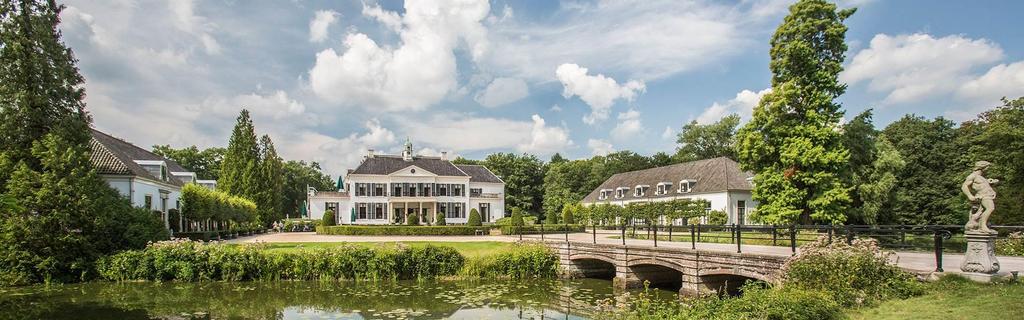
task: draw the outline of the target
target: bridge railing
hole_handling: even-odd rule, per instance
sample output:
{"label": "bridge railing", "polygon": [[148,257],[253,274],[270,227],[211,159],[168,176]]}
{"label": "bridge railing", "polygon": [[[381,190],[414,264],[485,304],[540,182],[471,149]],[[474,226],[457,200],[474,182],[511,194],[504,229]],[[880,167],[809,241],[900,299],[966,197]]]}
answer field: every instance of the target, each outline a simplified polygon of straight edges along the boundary
{"label": "bridge railing", "polygon": [[[895,251],[931,253],[935,256],[935,270],[941,272],[942,268],[943,255],[949,253],[962,253],[967,249],[962,225],[791,225],[787,226],[769,225],[705,225],[701,224],[677,226],[651,226],[630,224],[617,227],[625,246],[627,238],[653,240],[654,246],[658,246],[658,242],[690,242],[691,248],[696,249],[698,243],[732,244],[736,246],[736,251],[742,253],[744,245],[759,245],[788,247],[794,255],[799,246],[823,237],[830,241],[852,242],[856,238],[869,238],[877,240],[880,247]],[[1013,232],[1024,232],[1024,226],[989,226],[998,232],[997,239],[1007,238]]]}

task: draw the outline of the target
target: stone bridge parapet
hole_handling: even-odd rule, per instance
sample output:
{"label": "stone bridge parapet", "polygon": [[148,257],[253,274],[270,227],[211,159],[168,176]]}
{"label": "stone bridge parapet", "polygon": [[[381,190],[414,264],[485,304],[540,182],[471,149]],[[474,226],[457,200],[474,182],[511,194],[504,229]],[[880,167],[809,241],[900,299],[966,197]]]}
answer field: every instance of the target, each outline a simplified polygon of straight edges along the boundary
{"label": "stone bridge parapet", "polygon": [[568,277],[599,277],[612,278],[615,286],[619,288],[641,288],[646,281],[655,286],[665,285],[679,288],[680,295],[696,295],[710,292],[735,291],[747,280],[773,282],[780,276],[781,269],[787,257],[749,253],[741,253],[673,248],[660,248],[587,243],[583,242],[547,242],[546,245],[557,253],[564,273]]}

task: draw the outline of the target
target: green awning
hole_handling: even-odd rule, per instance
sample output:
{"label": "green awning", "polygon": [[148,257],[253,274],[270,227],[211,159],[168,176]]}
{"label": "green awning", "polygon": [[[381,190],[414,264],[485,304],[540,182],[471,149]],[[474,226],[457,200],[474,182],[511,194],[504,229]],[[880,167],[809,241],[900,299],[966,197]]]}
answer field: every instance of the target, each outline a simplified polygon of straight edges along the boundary
{"label": "green awning", "polygon": [[308,215],[307,209],[308,205],[306,200],[303,200],[302,207],[301,205],[300,212],[300,218]]}
{"label": "green awning", "polygon": [[336,186],[336,190],[340,191],[344,189],[344,185],[343,178],[342,176],[339,176],[337,180]]}
{"label": "green awning", "polygon": [[355,208],[352,208],[351,211],[351,218],[350,223],[354,223],[354,222],[356,219],[356,213]]}

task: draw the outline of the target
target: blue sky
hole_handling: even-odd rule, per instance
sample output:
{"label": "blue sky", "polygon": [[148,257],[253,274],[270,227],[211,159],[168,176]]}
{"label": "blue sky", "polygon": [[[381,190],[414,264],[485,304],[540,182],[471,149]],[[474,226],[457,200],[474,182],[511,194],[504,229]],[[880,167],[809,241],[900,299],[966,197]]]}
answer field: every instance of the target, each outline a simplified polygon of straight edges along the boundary
{"label": "blue sky", "polygon": [[[258,134],[270,134],[284,158],[319,161],[332,176],[356,165],[368,149],[395,153],[409,136],[420,153],[435,155],[442,151],[477,159],[494,152],[528,152],[546,159],[556,151],[575,159],[618,150],[631,150],[644,154],[674,151],[677,130],[688,121],[710,122],[733,112],[745,117],[769,87],[768,40],[792,1],[501,1],[465,0],[436,3],[432,1],[169,1],[70,1],[62,17],[65,42],[75,51],[86,79],[87,102],[98,128],[146,147],[154,144],[224,146],[241,107],[252,110]],[[1024,10],[1022,1],[890,1],[840,0],[840,7],[859,7],[849,24],[846,70],[840,78],[850,86],[841,100],[849,117],[873,107],[879,128],[907,113],[964,121],[997,104],[1001,96],[1024,96],[1024,32],[1017,15]]]}

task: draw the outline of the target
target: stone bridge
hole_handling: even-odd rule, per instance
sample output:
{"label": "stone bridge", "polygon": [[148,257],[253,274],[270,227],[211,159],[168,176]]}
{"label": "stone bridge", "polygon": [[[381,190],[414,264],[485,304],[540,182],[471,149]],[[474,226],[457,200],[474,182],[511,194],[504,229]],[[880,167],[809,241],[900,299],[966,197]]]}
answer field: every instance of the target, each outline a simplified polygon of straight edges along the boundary
{"label": "stone bridge", "polygon": [[689,296],[712,292],[735,294],[742,285],[748,280],[772,282],[780,275],[782,267],[787,258],[783,256],[674,248],[659,248],[586,243],[582,242],[549,242],[545,244],[558,253],[563,272],[570,277],[582,277],[612,279],[616,288],[641,288],[646,280],[653,287],[679,289],[680,294]]}

